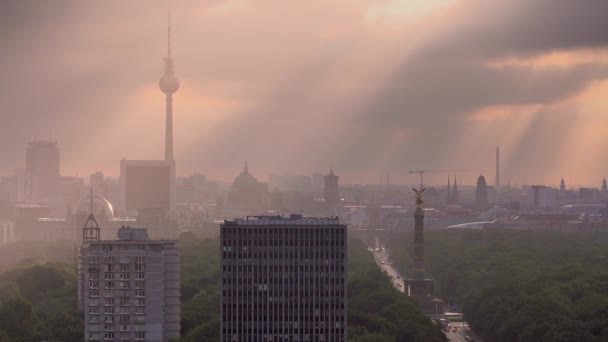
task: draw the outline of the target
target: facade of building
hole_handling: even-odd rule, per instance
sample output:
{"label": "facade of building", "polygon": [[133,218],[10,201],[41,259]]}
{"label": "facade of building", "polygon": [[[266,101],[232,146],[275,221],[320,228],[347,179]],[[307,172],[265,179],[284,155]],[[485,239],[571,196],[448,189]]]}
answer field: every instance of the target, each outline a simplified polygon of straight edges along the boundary
{"label": "facade of building", "polygon": [[0,222],[0,244],[4,244],[14,242],[16,241],[15,232],[15,222],[13,221],[2,221],[4,222]]}
{"label": "facade of building", "polygon": [[332,169],[329,174],[325,176],[324,181],[324,197],[326,208],[332,210],[336,208],[339,204],[340,200],[339,195],[339,176],[334,174]]}
{"label": "facade of building", "polygon": [[[99,240],[99,234],[91,234],[84,231],[79,264],[79,308],[84,315],[85,341],[129,341],[166,342],[180,337],[180,253],[173,240],[149,240],[146,229],[124,227],[118,230],[118,240]],[[85,227],[91,222],[87,221]]]}
{"label": "facade of building", "polygon": [[529,203],[531,207],[536,208],[549,208],[557,206],[557,197],[558,193],[555,189],[545,186],[538,185],[534,185],[529,188],[528,193]]}
{"label": "facade of building", "polygon": [[56,141],[34,141],[29,143],[26,152],[26,170],[37,177],[40,184],[40,189],[43,194],[49,194],[56,191],[56,187],[60,177],[60,164],[59,149]]}
{"label": "facade of building", "polygon": [[262,216],[226,221],[221,226],[222,297],[221,306],[221,342],[267,341],[347,341],[346,287],[347,265],[347,228],[336,218],[310,218],[299,215],[285,216]]}

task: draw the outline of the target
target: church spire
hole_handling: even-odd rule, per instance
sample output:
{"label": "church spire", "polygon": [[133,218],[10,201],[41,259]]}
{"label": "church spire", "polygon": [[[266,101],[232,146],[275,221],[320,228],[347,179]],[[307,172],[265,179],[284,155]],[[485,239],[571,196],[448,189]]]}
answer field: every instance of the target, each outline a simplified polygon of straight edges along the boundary
{"label": "church spire", "polygon": [[100,241],[100,229],[99,225],[94,216],[93,211],[93,189],[91,186],[90,195],[90,213],[83,227],[83,239],[82,244],[86,244],[92,241]]}
{"label": "church spire", "polygon": [[452,200],[451,190],[450,177],[448,172],[447,194],[447,204],[451,204]]}

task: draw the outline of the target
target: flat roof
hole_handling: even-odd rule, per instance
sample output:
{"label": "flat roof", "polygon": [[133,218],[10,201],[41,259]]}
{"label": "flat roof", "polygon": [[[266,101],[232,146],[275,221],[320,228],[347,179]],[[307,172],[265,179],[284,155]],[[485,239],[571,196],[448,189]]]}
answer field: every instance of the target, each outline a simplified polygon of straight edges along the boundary
{"label": "flat roof", "polygon": [[280,226],[291,225],[338,225],[340,222],[338,217],[308,217],[298,214],[292,214],[288,216],[272,215],[248,216],[245,218],[238,218],[231,220],[224,220],[224,224],[229,225],[240,225],[244,226],[255,225],[276,225]]}

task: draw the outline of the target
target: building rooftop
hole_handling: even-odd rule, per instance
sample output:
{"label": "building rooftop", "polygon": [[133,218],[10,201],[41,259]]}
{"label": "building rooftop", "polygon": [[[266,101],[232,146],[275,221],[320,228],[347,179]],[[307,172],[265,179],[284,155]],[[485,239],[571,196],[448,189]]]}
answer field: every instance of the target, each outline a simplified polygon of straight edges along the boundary
{"label": "building rooftop", "polygon": [[225,220],[224,223],[230,225],[242,225],[246,226],[251,225],[282,225],[280,226],[289,225],[327,225],[340,224],[338,217],[305,217],[300,214],[291,214],[288,216],[275,215],[247,216],[245,219],[239,218],[231,220]]}

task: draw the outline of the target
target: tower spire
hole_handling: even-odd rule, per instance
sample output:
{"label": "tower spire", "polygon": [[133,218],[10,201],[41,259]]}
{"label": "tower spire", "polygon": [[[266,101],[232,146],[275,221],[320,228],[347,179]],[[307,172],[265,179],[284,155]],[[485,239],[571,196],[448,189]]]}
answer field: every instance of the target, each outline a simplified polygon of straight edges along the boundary
{"label": "tower spire", "polygon": [[170,0],[168,0],[169,7],[168,10],[167,53],[167,57],[164,58],[165,64],[164,74],[159,81],[159,86],[162,92],[166,94],[166,112],[165,155],[165,161],[174,161],[173,150],[173,109],[172,104],[173,100],[172,96],[179,88],[179,82],[174,74],[174,67],[171,52],[171,5]]}

